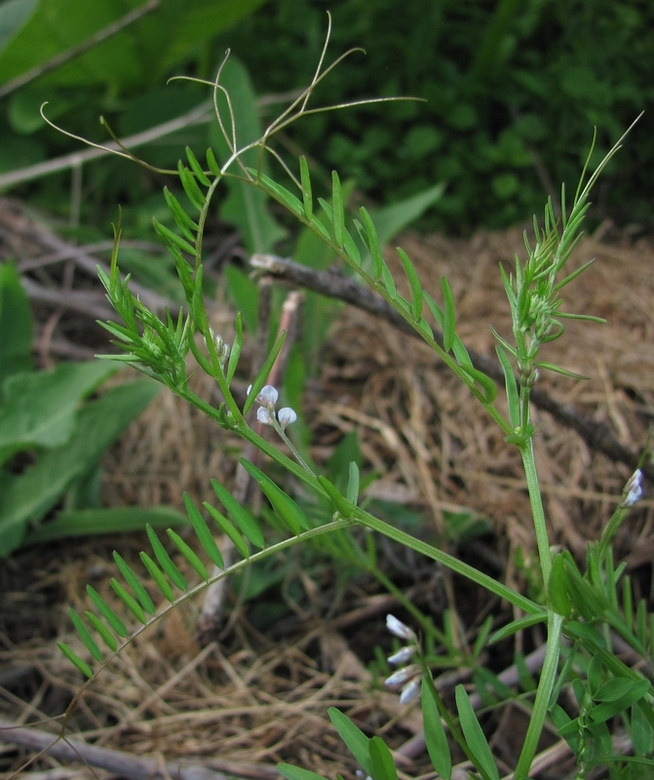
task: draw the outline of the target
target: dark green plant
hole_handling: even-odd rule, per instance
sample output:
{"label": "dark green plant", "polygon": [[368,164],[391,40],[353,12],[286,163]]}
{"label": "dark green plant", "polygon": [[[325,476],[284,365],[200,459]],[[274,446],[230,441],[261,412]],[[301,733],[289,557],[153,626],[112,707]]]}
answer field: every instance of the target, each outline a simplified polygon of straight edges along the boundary
{"label": "dark green plant", "polygon": [[[593,166],[602,158],[634,116],[654,100],[654,53],[644,32],[654,24],[654,6],[635,0],[618,3],[607,0],[504,0],[494,3],[418,0],[408,4],[395,0],[343,0],[329,4],[308,0],[283,0],[266,6],[229,31],[225,41],[253,73],[258,92],[287,91],[290,78],[308,79],[320,49],[324,9],[332,11],[336,20],[334,40],[339,49],[359,45],[368,53],[346,63],[319,92],[324,101],[337,101],[352,96],[402,94],[425,98],[426,104],[403,104],[381,109],[371,106],[349,115],[341,112],[306,119],[293,139],[328,172],[331,167],[342,168],[369,195],[384,203],[415,193],[435,182],[447,182],[446,193],[423,225],[457,232],[485,225],[496,228],[514,225],[539,210],[545,194],[556,198],[556,181],[574,185],[587,151],[589,125],[599,128]],[[633,134],[619,167],[606,170],[599,199],[601,211],[622,223],[648,222],[649,172],[654,161],[652,118],[646,118]]]}
{"label": "dark green plant", "polygon": [[53,371],[34,371],[31,360],[32,322],[30,307],[13,264],[0,264],[0,463],[0,558],[6,557],[23,545],[92,534],[142,530],[147,522],[158,525],[183,522],[183,517],[169,509],[100,508],[100,458],[129,423],[145,408],[159,390],[155,383],[145,381],[124,383],[105,391],[95,401],[90,398],[109,377],[116,373],[117,366],[94,361],[59,364]]}

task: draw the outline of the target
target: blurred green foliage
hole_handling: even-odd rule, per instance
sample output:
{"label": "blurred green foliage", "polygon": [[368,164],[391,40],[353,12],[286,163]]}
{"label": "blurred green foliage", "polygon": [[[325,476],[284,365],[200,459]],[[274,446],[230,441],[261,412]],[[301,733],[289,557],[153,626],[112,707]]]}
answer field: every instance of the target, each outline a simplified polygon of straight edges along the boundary
{"label": "blurred green foliage", "polygon": [[[46,125],[38,110],[47,100],[46,115],[72,133],[101,143],[110,139],[98,121],[102,115],[117,134],[124,137],[180,116],[209,97],[207,89],[195,84],[165,84],[167,78],[181,73],[211,80],[222,54],[216,49],[215,36],[262,4],[265,0],[159,0],[157,7],[87,51],[12,90],[12,80],[52,64],[55,57],[71,52],[146,4],[145,0],[93,0],[92,13],[87,5],[73,0],[6,0],[0,3],[0,93],[4,111],[0,112],[0,173],[33,165],[82,148],[80,143]],[[83,166],[82,223],[106,226],[107,219],[116,220],[116,203],[136,202],[146,207],[148,228],[153,210],[162,202],[159,183],[127,161],[113,156]],[[66,171],[14,187],[15,194],[38,203],[53,213],[68,214],[72,176]],[[207,149],[207,124],[191,127],[149,145],[145,156],[156,166],[175,166],[185,143]],[[134,216],[134,227],[142,227],[138,214]]]}
{"label": "blurred green foliage", "polygon": [[[164,85],[167,77],[181,73],[211,80],[227,46],[244,62],[258,96],[308,85],[322,48],[329,9],[334,19],[328,61],[353,46],[363,46],[369,54],[354,54],[318,87],[313,106],[366,96],[413,95],[427,101],[374,105],[306,117],[293,130],[293,140],[321,166],[327,181],[330,168],[345,170],[358,188],[382,203],[396,203],[444,181],[447,191],[421,224],[457,233],[482,225],[502,227],[519,222],[540,208],[544,192],[557,197],[556,181],[575,182],[595,125],[600,133],[595,155],[598,161],[626,126],[654,100],[654,51],[646,31],[654,26],[654,4],[639,0],[507,0],[461,3],[457,0],[376,0],[193,0],[160,0],[159,7],[83,54],[2,97],[5,109],[0,115],[0,172],[13,170],[80,149],[80,144],[46,126],[38,109],[47,100],[47,116],[76,134],[99,141],[108,140],[97,119],[102,115],[122,138],[183,114],[209,97],[205,87],[191,83]],[[0,91],[15,78],[86,41],[144,4],[143,0],[94,0],[93,13],[75,0],[5,0],[0,3]],[[113,156],[84,165],[81,222],[104,229],[115,216],[115,202],[143,207],[126,211],[125,235],[142,234],[161,207],[160,178]],[[625,223],[651,224],[649,171],[654,161],[654,121],[646,113],[597,191],[598,214]],[[214,139],[205,123],[180,130],[138,151],[154,165],[173,168],[185,144],[200,154]],[[19,186],[14,192],[56,213],[68,214],[72,175],[67,171]],[[232,191],[227,212],[237,204],[239,194]]]}
{"label": "blurred green foliage", "polygon": [[[654,100],[654,47],[647,31],[654,28],[654,4],[637,0],[505,0],[461,3],[457,0],[376,0],[277,0],[245,19],[221,39],[247,64],[258,92],[287,91],[290,77],[297,87],[309,82],[323,42],[327,9],[333,14],[333,30],[329,61],[350,47],[363,46],[368,55],[355,54],[331,74],[316,93],[316,104],[381,95],[412,95],[428,101],[365,107],[307,117],[294,131],[294,140],[326,167],[347,171],[365,192],[383,202],[395,201],[445,180],[447,193],[429,213],[430,225],[456,232],[482,224],[497,228],[514,224],[540,209],[544,193],[557,196],[558,181],[575,185],[596,125],[599,137],[593,160],[599,161],[632,120]],[[602,212],[622,223],[650,222],[651,170],[654,160],[653,119],[646,115],[630,136],[628,144],[608,170],[595,198]]]}
{"label": "blurred green foliage", "polygon": [[147,522],[156,525],[184,522],[178,512],[164,508],[143,509],[135,506],[115,509],[100,507],[100,458],[127,426],[149,404],[160,387],[150,380],[125,383],[104,391],[99,398],[92,398],[97,390],[118,368],[114,365],[98,361],[74,363],[63,362],[51,371],[34,371],[31,358],[32,317],[29,304],[13,265],[0,263],[0,559],[7,557],[21,546],[74,536],[144,529]]}

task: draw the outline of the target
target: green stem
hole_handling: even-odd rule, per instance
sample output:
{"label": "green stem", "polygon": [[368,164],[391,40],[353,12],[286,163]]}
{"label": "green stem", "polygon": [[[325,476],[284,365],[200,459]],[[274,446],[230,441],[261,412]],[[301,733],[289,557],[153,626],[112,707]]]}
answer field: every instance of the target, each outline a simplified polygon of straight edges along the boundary
{"label": "green stem", "polygon": [[551,611],[548,616],[548,630],[547,649],[527,732],[521,753],[514,773],[513,780],[525,780],[528,776],[530,768],[536,752],[549,707],[557,676],[562,634],[563,617]]}
{"label": "green stem", "polygon": [[450,555],[373,516],[359,508],[354,508],[351,518],[362,525],[380,533],[447,567],[454,572],[466,578],[531,615],[541,614],[542,608],[534,602],[482,572]]}
{"label": "green stem", "polygon": [[272,416],[272,425],[280,437],[290,449],[300,466],[306,470],[311,476],[315,478],[315,475],[313,471],[301,456],[299,452],[274,416]]}

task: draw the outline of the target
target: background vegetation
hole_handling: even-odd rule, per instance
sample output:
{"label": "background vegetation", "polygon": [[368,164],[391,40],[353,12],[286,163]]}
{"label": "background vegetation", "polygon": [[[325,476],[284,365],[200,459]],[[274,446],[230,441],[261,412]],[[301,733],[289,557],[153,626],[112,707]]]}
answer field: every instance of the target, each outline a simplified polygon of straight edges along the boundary
{"label": "background vegetation", "polygon": [[[447,184],[446,193],[422,224],[427,227],[462,233],[479,225],[502,227],[522,221],[541,208],[544,193],[555,196],[559,181],[575,182],[595,125],[598,129],[597,161],[654,96],[654,50],[645,32],[654,25],[654,6],[642,0],[505,0],[486,2],[366,0],[294,0],[184,3],[179,0],[162,0],[159,10],[143,17],[89,52],[4,97],[7,111],[0,121],[0,170],[9,170],[53,157],[80,146],[44,125],[37,109],[47,99],[49,116],[73,132],[103,141],[107,133],[96,124],[103,114],[118,134],[129,135],[184,113],[207,96],[198,85],[163,85],[167,77],[181,72],[210,79],[227,46],[245,63],[259,96],[282,92],[308,84],[322,45],[328,8],[334,16],[332,58],[352,46],[363,46],[368,55],[355,54],[322,85],[317,98],[325,103],[375,95],[413,95],[426,100],[318,115],[301,123],[286,142],[308,153],[327,175],[332,167],[346,169],[360,190],[381,203],[394,202],[442,181]],[[140,4],[123,0],[98,0],[90,16],[73,0],[9,0],[0,6],[0,81],[5,83],[79,43]],[[624,223],[650,224],[649,187],[654,151],[652,120],[647,114],[633,133],[619,163],[608,171],[595,198],[600,214]],[[85,224],[99,224],[118,200],[140,203],[147,214],[133,219],[147,225],[152,205],[161,202],[156,181],[118,159],[85,166],[82,205]],[[20,188],[17,192],[60,212],[68,208],[70,175],[58,174]],[[161,140],[147,149],[147,158],[157,165],[175,165],[181,143],[207,147],[207,124]]]}

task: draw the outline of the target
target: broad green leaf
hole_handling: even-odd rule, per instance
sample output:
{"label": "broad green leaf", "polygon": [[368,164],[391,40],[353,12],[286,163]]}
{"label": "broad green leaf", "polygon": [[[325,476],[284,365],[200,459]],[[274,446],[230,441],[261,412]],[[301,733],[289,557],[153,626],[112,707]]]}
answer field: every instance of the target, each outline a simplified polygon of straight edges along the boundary
{"label": "broad green leaf", "polygon": [[633,681],[630,689],[620,698],[613,700],[604,702],[594,707],[590,714],[593,723],[603,723],[614,716],[625,711],[645,696],[649,690],[650,684],[648,680],[644,679],[639,681]]}
{"label": "broad green leaf", "polygon": [[42,455],[34,466],[6,481],[0,499],[0,557],[7,556],[22,543],[28,521],[40,521],[57,502],[74,481],[87,473],[133,418],[143,411],[159,390],[159,385],[149,379],[117,386],[106,392],[96,401],[87,403],[79,412],[75,431],[66,444],[50,449]]}
{"label": "broad green leaf", "polygon": [[344,714],[339,710],[334,707],[329,707],[328,712],[329,718],[339,734],[341,738],[366,773],[372,776],[372,765],[370,757],[369,746],[370,739]]}
{"label": "broad green leaf", "polygon": [[277,770],[288,780],[325,780],[327,779],[312,771],[286,763],[279,763],[277,766]]}
{"label": "broad green leaf", "polygon": [[7,0],[0,5],[0,51],[5,47],[12,37],[18,33],[23,25],[27,22],[38,6],[38,0]]}
{"label": "broad green leaf", "polygon": [[376,780],[397,780],[397,770],[395,766],[391,752],[385,742],[378,736],[373,736],[369,743],[369,750],[372,769],[372,777]]}
{"label": "broad green leaf", "polygon": [[[160,83],[174,65],[213,39],[218,34],[262,4],[263,0],[194,0],[193,4],[184,0],[165,0],[151,13],[55,71],[41,78],[45,85],[77,86],[95,84],[108,84],[123,88]],[[93,13],[89,13],[88,7],[77,0],[40,0],[38,8],[7,44],[0,56],[0,82],[5,82],[49,60],[54,56],[81,44],[132,10],[143,5],[142,0],[93,0]]]}
{"label": "broad green leaf", "polygon": [[593,695],[594,700],[600,702],[613,702],[627,695],[633,688],[636,683],[632,680],[627,678],[613,678],[604,683]]}
{"label": "broad green leaf", "polygon": [[432,205],[439,200],[443,193],[445,188],[444,184],[439,184],[403,200],[378,209],[371,214],[372,221],[376,229],[380,244],[384,247],[402,230],[416,220]]}
{"label": "broad green leaf", "polygon": [[631,728],[630,733],[636,754],[642,756],[650,752],[652,741],[653,730],[643,712],[640,706],[633,706],[631,713]]}
{"label": "broad green leaf", "polygon": [[423,677],[422,684],[422,705],[424,733],[428,753],[434,768],[444,780],[450,780],[452,772],[452,759],[446,735],[443,727],[432,687],[427,679]]}
{"label": "broad green leaf", "polygon": [[33,334],[33,324],[30,304],[20,282],[20,278],[13,264],[0,263],[0,390],[7,378],[16,373],[31,371],[33,367],[31,353]]}
{"label": "broad green leaf", "polygon": [[595,648],[602,649],[606,648],[606,642],[598,628],[587,623],[576,621],[569,621],[565,626],[565,634],[574,639],[580,638]]}
{"label": "broad green leaf", "polygon": [[95,360],[82,363],[61,363],[52,371],[32,372],[12,375],[4,385],[5,401],[0,410],[0,465],[18,451],[36,447],[54,447],[65,444],[72,435],[80,401],[91,393],[109,376],[117,371],[118,367],[105,362]]}
{"label": "broad green leaf", "polygon": [[460,720],[460,725],[477,767],[485,772],[491,780],[499,780],[499,773],[488,743],[463,685],[457,685],[455,692],[455,698]]}
{"label": "broad green leaf", "polygon": [[117,534],[144,531],[147,523],[156,528],[166,528],[170,525],[183,525],[187,522],[185,517],[174,509],[167,507],[148,508],[144,507],[112,507],[63,511],[34,530],[29,532],[25,539],[25,544],[39,544],[57,539],[86,537],[101,534]]}
{"label": "broad green leaf", "polygon": [[[93,13],[89,13],[74,0],[40,0],[37,11],[7,45],[0,56],[0,82],[8,81],[49,60],[54,56],[81,44],[119,18],[139,3],[133,0],[127,7],[112,0],[94,0]],[[68,86],[95,83],[111,83],[115,84],[133,82],[138,79],[138,58],[133,39],[127,34],[114,36],[89,52],[78,57],[74,61],[62,66],[42,79],[49,85],[64,84]],[[107,67],[107,72],[101,73],[98,68]]]}

